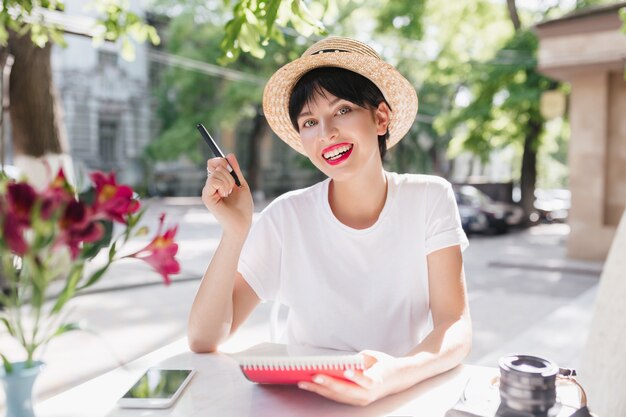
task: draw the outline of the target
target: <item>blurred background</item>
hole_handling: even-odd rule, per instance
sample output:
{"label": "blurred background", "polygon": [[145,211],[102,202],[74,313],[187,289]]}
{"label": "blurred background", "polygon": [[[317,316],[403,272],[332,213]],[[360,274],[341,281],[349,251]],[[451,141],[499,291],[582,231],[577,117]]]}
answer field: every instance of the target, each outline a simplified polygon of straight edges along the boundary
{"label": "blurred background", "polygon": [[[274,70],[300,55],[309,45],[328,35],[351,36],[369,44],[412,82],[419,96],[419,114],[409,134],[385,157],[388,170],[439,175],[453,183],[463,225],[472,242],[466,260],[476,339],[472,362],[489,364],[504,342],[519,335],[530,341],[528,327],[579,296],[588,313],[596,283],[626,203],[626,55],[626,2],[591,0],[473,0],[442,2],[430,0],[150,0],[41,1],[11,0],[1,4],[0,49],[2,108],[0,123],[0,159],[7,174],[43,184],[62,165],[80,188],[92,170],[115,171],[119,181],[132,185],[155,214],[162,209],[181,225],[179,234],[184,272],[175,284],[184,294],[163,293],[177,301],[170,306],[148,304],[131,319],[121,311],[140,308],[137,300],[154,296],[156,288],[139,293],[130,268],[121,269],[127,282],[112,278],[94,295],[83,297],[77,312],[102,321],[102,308],[118,308],[99,329],[120,359],[92,370],[87,364],[76,379],[51,367],[47,393],[58,391],[183,335],[187,309],[219,236],[219,228],[198,198],[206,177],[205,162],[212,155],[194,127],[201,121],[225,151],[236,153],[255,198],[257,210],[285,191],[308,186],[324,178],[309,162],[274,136],[262,115],[262,88]],[[49,355],[59,363],[61,352],[95,344],[69,335],[51,347]],[[143,331],[145,347],[125,350],[126,336]],[[557,313],[544,335],[563,327]],[[567,339],[553,348],[577,345]],[[577,350],[563,360],[576,360]]]}
{"label": "blurred background", "polygon": [[[308,186],[322,178],[308,161],[274,138],[264,118],[261,104],[263,83],[277,68],[301,54],[312,43],[328,34],[355,37],[368,43],[412,81],[420,97],[419,116],[406,138],[391,152],[385,164],[389,170],[440,175],[455,183],[464,226],[469,233],[501,233],[540,222],[565,222],[572,206],[572,163],[587,156],[584,149],[570,150],[572,126],[583,128],[576,133],[602,156],[594,209],[601,213],[593,226],[601,226],[595,252],[572,247],[568,250],[576,257],[603,259],[626,200],[623,152],[610,152],[623,148],[623,131],[612,103],[623,109],[623,49],[606,44],[608,34],[621,37],[620,3],[600,0],[479,0],[440,4],[433,1],[301,0],[231,1],[116,0],[35,2],[16,0],[6,3],[2,13],[8,22],[0,34],[3,75],[2,162],[35,177],[46,175],[45,167],[37,169],[33,158],[48,158],[48,166],[62,163],[80,185],[90,170],[111,170],[145,197],[198,196],[204,182],[204,161],[211,155],[195,130],[195,124],[202,121],[224,149],[237,153],[257,201],[263,202],[289,190]],[[591,109],[603,123],[591,127],[584,119],[590,98],[603,105]],[[606,78],[603,91],[595,91],[589,74]],[[581,119],[572,119],[578,109]]]}

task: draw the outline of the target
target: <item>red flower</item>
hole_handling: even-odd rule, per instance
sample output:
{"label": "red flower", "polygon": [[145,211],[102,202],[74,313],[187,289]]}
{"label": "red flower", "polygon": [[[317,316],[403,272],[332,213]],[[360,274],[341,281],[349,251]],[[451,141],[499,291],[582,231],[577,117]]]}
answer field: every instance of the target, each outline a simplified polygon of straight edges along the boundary
{"label": "red flower", "polygon": [[24,226],[13,212],[7,212],[4,218],[3,231],[3,238],[11,251],[19,256],[23,256],[27,251],[28,247],[23,234]]}
{"label": "red flower", "polygon": [[127,256],[144,260],[154,268],[157,272],[161,274],[166,285],[171,284],[170,274],[175,274],[180,272],[180,266],[175,257],[178,250],[178,245],[173,241],[177,231],[177,226],[168,229],[161,235],[160,233],[163,225],[164,215],[161,215],[159,228],[157,234],[147,246],[133,254]]}
{"label": "red flower", "polygon": [[59,223],[62,232],[60,236],[59,241],[66,244],[71,252],[72,259],[76,258],[80,251],[80,247],[82,243],[89,243],[101,239],[104,234],[104,229],[103,225],[93,219],[95,218],[89,215],[89,208],[79,201],[71,200],[66,206]]}
{"label": "red flower", "polygon": [[62,205],[75,200],[74,190],[67,180],[61,167],[58,172],[56,177],[48,186],[42,194],[43,199],[41,209],[41,215],[44,220],[49,219],[56,210]]}
{"label": "red flower", "polygon": [[101,172],[93,172],[91,177],[96,187],[96,200],[94,206],[97,213],[102,213],[108,219],[116,221],[125,224],[127,223],[125,216],[136,212],[140,207],[140,203],[133,198],[133,190],[129,186],[116,184],[115,173],[111,172],[108,177]]}
{"label": "red flower", "polygon": [[13,220],[18,222],[22,225],[30,225],[33,206],[35,205],[37,198],[37,194],[33,187],[28,184],[23,182],[17,183],[12,182],[8,184],[7,190],[9,206],[8,207],[8,212],[14,216]]}

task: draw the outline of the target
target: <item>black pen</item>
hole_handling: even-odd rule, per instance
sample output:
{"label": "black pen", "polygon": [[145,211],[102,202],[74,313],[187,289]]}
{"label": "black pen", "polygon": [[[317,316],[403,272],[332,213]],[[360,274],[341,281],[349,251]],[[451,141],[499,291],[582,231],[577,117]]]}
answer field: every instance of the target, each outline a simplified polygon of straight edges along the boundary
{"label": "black pen", "polygon": [[[200,122],[196,126],[205,141],[211,149],[215,157],[220,157],[226,159],[225,156],[211,136],[206,129]],[[227,160],[228,167],[230,172],[234,179],[237,186],[240,187],[241,185],[240,181],[237,175],[231,165]]]}

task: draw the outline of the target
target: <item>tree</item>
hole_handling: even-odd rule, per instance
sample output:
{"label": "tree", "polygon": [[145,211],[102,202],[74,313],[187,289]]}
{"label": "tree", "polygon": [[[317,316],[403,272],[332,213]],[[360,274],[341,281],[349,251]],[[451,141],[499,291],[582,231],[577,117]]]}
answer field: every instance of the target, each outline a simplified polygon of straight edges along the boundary
{"label": "tree", "polygon": [[[474,65],[466,84],[471,92],[472,100],[467,107],[457,106],[448,114],[439,119],[437,123],[440,130],[456,129],[454,146],[469,150],[486,161],[491,151],[512,144],[517,144],[522,151],[520,180],[521,204],[527,214],[533,210],[534,194],[537,177],[537,153],[541,143],[545,121],[539,109],[540,97],[544,91],[560,88],[559,83],[540,74],[537,69],[537,58],[538,40],[532,29],[524,28],[523,19],[513,0],[507,0],[507,10],[514,32],[493,57],[482,64]],[[550,8],[525,15],[534,21],[540,21],[563,11]],[[577,1],[577,9],[604,2],[605,1]]]}
{"label": "tree", "polygon": [[522,144],[522,166],[520,178],[520,185],[522,196],[521,204],[527,214],[532,211],[536,178],[536,157],[544,121],[539,109],[540,97],[543,91],[556,88],[558,84],[537,72],[536,52],[538,44],[536,36],[529,30],[518,30],[493,58],[480,66],[476,66],[469,84],[473,99],[467,107],[454,109],[441,124],[443,128],[451,129],[460,127],[463,133],[456,137],[462,141],[463,148],[469,150],[486,161],[492,150],[514,143]]}
{"label": "tree", "polygon": [[[241,54],[237,61],[230,63],[228,70],[248,75],[240,80],[229,80],[219,76],[175,67],[163,69],[156,91],[158,119],[162,122],[159,137],[147,147],[147,156],[153,160],[172,160],[184,155],[201,166],[209,155],[207,146],[200,141],[195,126],[201,120],[218,140],[222,132],[233,131],[237,132],[240,162],[246,174],[246,179],[254,191],[260,188],[260,142],[270,129],[262,113],[262,93],[265,81],[277,67],[299,56],[306,46],[296,44],[296,38],[286,37],[281,45],[274,43],[263,49],[272,59],[259,60],[248,54]],[[224,54],[220,47],[224,32],[220,22],[200,21],[192,5],[183,13],[171,19],[164,37],[164,48],[168,53],[198,62],[214,63]]]}
{"label": "tree", "polygon": [[[0,7],[0,67],[4,68],[9,54],[14,58],[9,85],[10,114],[14,151],[16,155],[16,164],[22,165],[23,171],[36,183],[42,184],[51,178],[37,178],[33,159],[68,153],[68,146],[61,117],[59,112],[61,105],[53,83],[51,64],[51,50],[53,44],[63,45],[63,28],[47,23],[46,17],[53,13],[63,13],[64,3],[60,0],[6,0]],[[144,23],[139,16],[128,10],[127,4],[120,0],[98,0],[97,5],[102,19],[96,21],[97,27],[93,34],[79,33],[84,36],[93,36],[102,41],[122,41],[124,57],[131,58],[133,51],[129,38],[142,42],[149,38],[152,43],[158,43],[159,39],[155,29]],[[26,161],[20,160],[20,156],[26,157]]]}
{"label": "tree", "polygon": [[436,129],[434,122],[443,114],[448,114],[455,105],[455,99],[466,83],[468,74],[472,71],[473,62],[483,60],[499,46],[503,37],[511,31],[503,22],[503,13],[490,2],[477,0],[472,2],[459,2],[443,5],[435,2],[427,2],[422,23],[424,36],[419,43],[401,36],[400,28],[388,29],[385,33],[396,33],[396,44],[405,45],[396,66],[409,77],[418,90],[419,100],[419,112],[416,123],[412,130],[393,153],[394,158],[390,161],[393,168],[405,171],[432,172],[447,177],[452,173],[453,163],[449,163],[448,149],[452,133],[446,129]]}

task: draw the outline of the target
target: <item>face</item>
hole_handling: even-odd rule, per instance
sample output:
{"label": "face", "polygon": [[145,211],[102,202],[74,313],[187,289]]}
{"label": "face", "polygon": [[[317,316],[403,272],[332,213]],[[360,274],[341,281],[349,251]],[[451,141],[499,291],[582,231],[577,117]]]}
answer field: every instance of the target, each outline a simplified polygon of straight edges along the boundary
{"label": "face", "polygon": [[324,90],[324,94],[316,94],[311,102],[305,105],[298,117],[297,121],[300,132],[300,137],[305,151],[314,165],[329,177],[340,181],[345,180],[365,169],[381,170],[382,166],[378,144],[378,136],[386,133],[389,120],[390,112],[388,106],[383,102],[376,109],[363,108],[351,102],[337,97]]}

